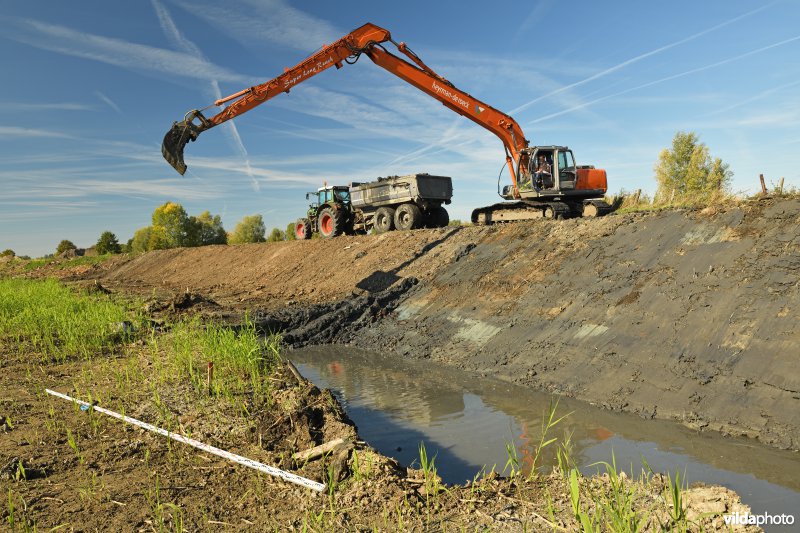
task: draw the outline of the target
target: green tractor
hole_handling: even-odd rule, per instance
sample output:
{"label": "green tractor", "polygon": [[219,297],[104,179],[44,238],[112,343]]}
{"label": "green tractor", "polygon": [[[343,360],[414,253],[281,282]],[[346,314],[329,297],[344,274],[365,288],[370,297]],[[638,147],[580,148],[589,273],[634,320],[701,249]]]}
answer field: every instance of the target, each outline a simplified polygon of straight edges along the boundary
{"label": "green tractor", "polygon": [[295,225],[296,239],[310,239],[314,232],[318,232],[323,238],[331,238],[343,234],[364,234],[374,229],[377,234],[395,230],[411,230],[426,227],[431,228],[448,226],[449,216],[442,204],[450,204],[452,193],[452,181],[450,177],[420,173],[403,176],[392,176],[365,183],[354,182],[347,186],[324,186],[317,191],[307,193],[305,198],[313,200],[309,207],[306,217],[298,220]]}
{"label": "green tractor", "polygon": [[350,200],[350,192],[347,186],[326,186],[315,192],[306,193],[306,199],[311,200],[306,217],[298,219],[295,224],[295,235],[298,240],[310,239],[315,230],[324,238],[331,238],[346,233],[352,233],[353,212]]}

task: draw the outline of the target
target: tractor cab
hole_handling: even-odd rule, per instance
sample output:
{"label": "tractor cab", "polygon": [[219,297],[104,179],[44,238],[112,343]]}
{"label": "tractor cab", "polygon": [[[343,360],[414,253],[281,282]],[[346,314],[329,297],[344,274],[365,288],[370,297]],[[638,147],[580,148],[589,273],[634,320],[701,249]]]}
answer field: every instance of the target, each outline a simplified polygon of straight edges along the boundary
{"label": "tractor cab", "polygon": [[349,207],[350,203],[350,194],[348,186],[326,186],[321,188],[315,193],[308,193],[317,195],[318,205],[337,203]]}
{"label": "tractor cab", "polygon": [[306,193],[306,199],[311,200],[307,214],[308,218],[315,218],[321,206],[336,204],[340,204],[349,209],[350,205],[350,194],[348,186],[326,186],[320,188],[315,192],[310,192]]}

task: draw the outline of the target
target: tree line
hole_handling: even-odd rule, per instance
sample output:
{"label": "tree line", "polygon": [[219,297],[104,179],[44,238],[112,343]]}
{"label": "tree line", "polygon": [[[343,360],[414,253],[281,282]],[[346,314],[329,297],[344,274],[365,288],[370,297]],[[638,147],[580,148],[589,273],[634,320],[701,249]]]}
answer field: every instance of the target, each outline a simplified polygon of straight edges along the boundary
{"label": "tree line", "polygon": [[[243,217],[231,232],[225,231],[220,215],[212,215],[209,211],[205,211],[196,216],[189,215],[181,204],[173,202],[167,202],[154,210],[151,219],[151,224],[136,230],[132,238],[125,243],[120,243],[116,235],[110,231],[103,231],[94,246],[95,252],[100,255],[124,253],[140,253],[155,250],[183,247],[271,242],[295,239],[294,223],[289,224],[285,231],[273,227],[268,236],[262,215],[252,215]],[[66,239],[59,242],[54,255],[59,256],[71,250],[78,250],[75,244]],[[14,253],[11,249],[1,253],[13,257]]]}

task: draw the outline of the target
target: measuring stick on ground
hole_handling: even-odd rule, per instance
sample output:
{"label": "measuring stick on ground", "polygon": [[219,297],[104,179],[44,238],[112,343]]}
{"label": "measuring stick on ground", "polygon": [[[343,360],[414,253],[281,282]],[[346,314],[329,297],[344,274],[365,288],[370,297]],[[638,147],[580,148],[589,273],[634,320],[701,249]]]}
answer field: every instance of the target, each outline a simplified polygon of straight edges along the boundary
{"label": "measuring stick on ground", "polygon": [[65,400],[75,402],[81,405],[112,417],[194,447],[207,452],[270,475],[278,477],[292,483],[320,492],[325,491],[325,485],[256,461],[212,446],[179,434],[174,433],[141,421],[98,406],[93,406],[88,403],[46,388],[47,393]]}

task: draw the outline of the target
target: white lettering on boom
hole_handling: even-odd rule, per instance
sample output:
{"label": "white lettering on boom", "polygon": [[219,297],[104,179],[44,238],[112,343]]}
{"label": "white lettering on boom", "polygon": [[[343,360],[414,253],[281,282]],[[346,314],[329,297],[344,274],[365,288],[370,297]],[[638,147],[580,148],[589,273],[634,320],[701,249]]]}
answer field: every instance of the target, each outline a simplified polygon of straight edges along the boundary
{"label": "white lettering on boom", "polygon": [[443,97],[468,110],[470,109],[469,102],[460,97],[460,96],[437,84],[436,81],[433,81],[432,89],[439,95]]}

